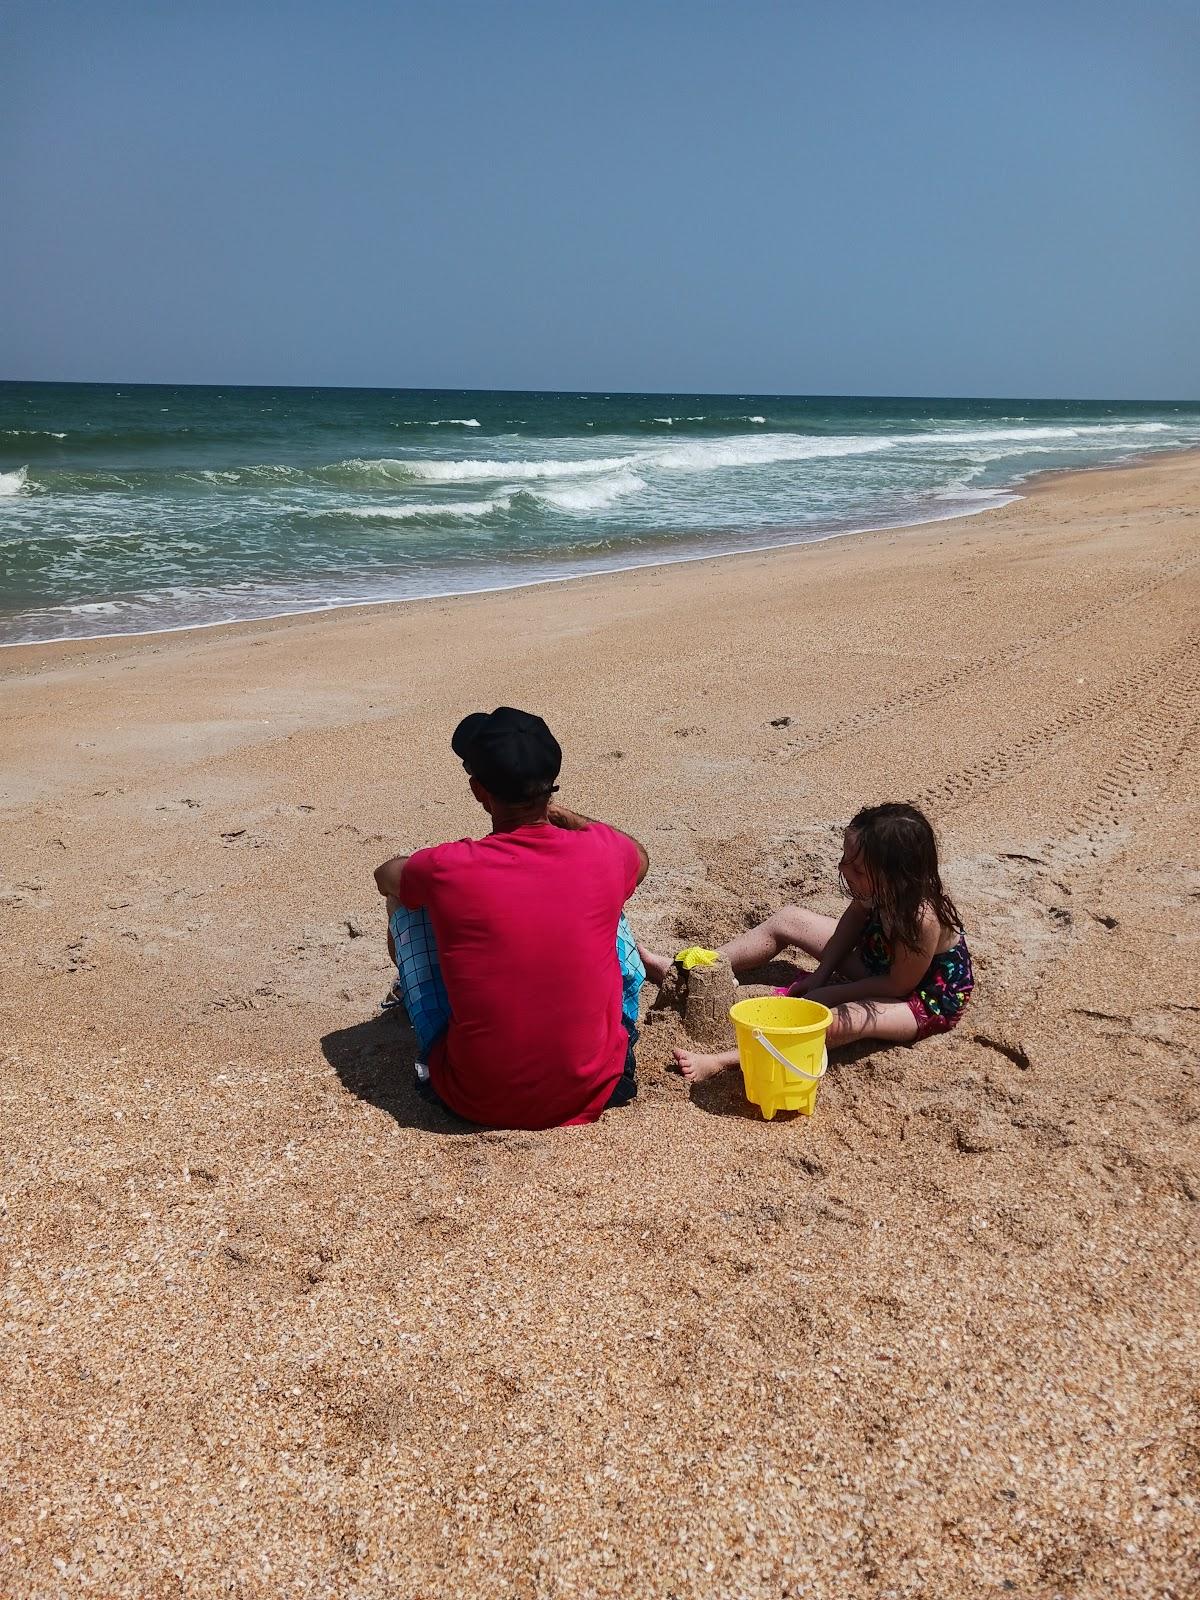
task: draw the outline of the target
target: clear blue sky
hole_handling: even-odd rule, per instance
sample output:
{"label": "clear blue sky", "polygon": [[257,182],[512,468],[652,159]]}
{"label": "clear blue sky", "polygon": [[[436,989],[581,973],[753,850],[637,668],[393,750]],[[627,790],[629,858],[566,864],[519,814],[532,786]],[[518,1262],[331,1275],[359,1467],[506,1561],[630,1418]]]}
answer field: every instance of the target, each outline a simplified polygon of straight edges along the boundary
{"label": "clear blue sky", "polygon": [[1098,0],[723,3],[641,0],[425,0],[424,4],[249,0],[9,0],[0,11],[0,377],[31,379],[1169,398],[1200,398],[1200,5]]}

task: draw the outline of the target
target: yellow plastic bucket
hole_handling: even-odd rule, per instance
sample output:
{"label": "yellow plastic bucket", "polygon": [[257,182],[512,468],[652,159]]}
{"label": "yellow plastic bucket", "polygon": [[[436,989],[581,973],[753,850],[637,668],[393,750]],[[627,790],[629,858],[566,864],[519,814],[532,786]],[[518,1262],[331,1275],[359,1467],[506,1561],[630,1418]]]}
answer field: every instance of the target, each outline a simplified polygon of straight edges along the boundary
{"label": "yellow plastic bucket", "polygon": [[794,1110],[812,1116],[821,1080],[827,1068],[826,1034],[833,1013],[820,1003],[803,998],[772,996],[739,1001],[729,1013],[734,1026],[747,1099],[761,1108],[764,1118],[771,1120],[778,1110]]}

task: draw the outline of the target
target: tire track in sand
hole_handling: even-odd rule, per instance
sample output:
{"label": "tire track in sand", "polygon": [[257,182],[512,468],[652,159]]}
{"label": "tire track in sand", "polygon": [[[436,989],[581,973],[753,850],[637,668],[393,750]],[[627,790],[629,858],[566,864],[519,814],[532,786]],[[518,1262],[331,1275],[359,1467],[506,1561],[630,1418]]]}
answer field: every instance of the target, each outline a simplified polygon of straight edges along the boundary
{"label": "tire track in sand", "polygon": [[1085,798],[1072,819],[1075,826],[1051,853],[1056,864],[1066,873],[1086,868],[1098,857],[1109,853],[1107,848],[1135,800],[1141,807],[1171,784],[1183,764],[1195,750],[1200,729],[1200,654],[1194,645],[1181,670],[1171,676],[1133,734],[1123,741],[1119,754]]}
{"label": "tire track in sand", "polygon": [[1103,620],[1111,613],[1134,604],[1191,570],[1200,560],[1199,554],[1177,559],[1160,567],[1155,576],[1133,589],[1125,590],[1099,605],[1089,607],[1057,627],[999,647],[981,657],[914,686],[874,706],[866,707],[760,756],[762,760],[789,761],[824,749],[955,693],[973,679],[1014,664]]}
{"label": "tire track in sand", "polygon": [[[1086,889],[1087,880],[1125,852],[1131,817],[1170,790],[1187,762],[1194,761],[1200,741],[1200,655],[1194,650],[1178,672],[1167,679],[1136,729],[1123,742],[1118,754],[1073,813],[1069,829],[1061,838],[1039,844],[1038,872],[1066,890],[1066,880],[1074,879],[1074,894]],[[1030,1050],[1025,1041],[1035,1036],[1045,1011],[1042,998],[1055,963],[1047,958],[1029,965],[1025,951],[1019,998],[998,1036],[989,1030],[972,1034],[976,1041],[1028,1066]],[[1170,1033],[1156,1039],[1171,1057],[1182,1060],[1190,1046]],[[1093,1031],[1102,1036],[1111,1020],[1130,1022],[1080,1010],[1079,1020],[1093,1020]],[[1057,1007],[1060,997],[1055,995],[1050,1009]]]}
{"label": "tire track in sand", "polygon": [[1055,717],[1016,740],[943,777],[916,795],[916,804],[938,812],[959,807],[1008,782],[1044,758],[1060,742],[1081,729],[1110,720],[1126,712],[1134,703],[1152,701],[1155,690],[1165,681],[1171,682],[1188,680],[1189,671],[1194,673],[1200,638],[1193,634],[1160,656],[1147,660],[1135,671],[1124,674],[1118,685],[1101,690],[1077,705],[1062,709]]}

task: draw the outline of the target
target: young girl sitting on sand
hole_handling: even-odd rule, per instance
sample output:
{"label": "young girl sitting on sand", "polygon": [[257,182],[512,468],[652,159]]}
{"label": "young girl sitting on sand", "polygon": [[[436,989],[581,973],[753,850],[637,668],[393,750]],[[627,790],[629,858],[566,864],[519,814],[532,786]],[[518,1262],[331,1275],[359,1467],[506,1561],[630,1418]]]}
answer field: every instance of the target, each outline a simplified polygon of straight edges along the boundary
{"label": "young girl sitting on sand", "polygon": [[[885,803],[860,810],[846,830],[838,874],[852,901],[839,920],[796,906],[788,906],[720,948],[735,974],[764,966],[786,948],[796,947],[819,962],[817,969],[779,992],[821,1001],[834,1012],[827,1039],[832,1047],[870,1038],[908,1043],[955,1027],[973,990],[972,966],[958,912],[941,883],[934,830],[919,808],[903,803]],[[676,1049],[675,1060],[684,1078],[695,1084],[738,1062],[737,1050],[708,1054]],[[648,977],[661,983],[672,963],[668,958],[642,950]]]}

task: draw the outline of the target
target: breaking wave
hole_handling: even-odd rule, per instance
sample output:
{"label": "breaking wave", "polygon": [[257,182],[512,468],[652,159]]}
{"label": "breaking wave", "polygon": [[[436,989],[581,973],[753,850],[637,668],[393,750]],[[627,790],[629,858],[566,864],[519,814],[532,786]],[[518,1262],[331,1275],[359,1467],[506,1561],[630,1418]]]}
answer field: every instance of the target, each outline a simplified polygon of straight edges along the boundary
{"label": "breaking wave", "polygon": [[[672,438],[670,442],[629,441],[632,448],[622,454],[518,457],[432,456],[349,457],[339,461],[301,465],[277,462],[230,466],[53,467],[46,463],[0,473],[0,495],[115,493],[156,490],[174,492],[186,484],[222,490],[251,488],[306,493],[316,489],[388,491],[415,485],[492,484],[505,488],[544,482],[553,486],[542,499],[568,512],[599,509],[646,486],[646,474],[697,475],[720,471],[834,461],[840,458],[919,452],[923,461],[940,455],[978,460],[983,449],[994,459],[1053,448],[1116,446],[1123,435],[1132,447],[1137,437],[1172,432],[1167,423],[1148,422],[967,428],[869,434],[764,432]],[[609,479],[602,492],[572,488],[577,480]],[[388,513],[396,520],[418,513],[401,506]],[[378,517],[379,511],[366,506],[363,516]],[[661,417],[658,425],[674,424],[674,418]]]}
{"label": "breaking wave", "polygon": [[645,480],[633,472],[625,471],[603,479],[590,480],[560,488],[543,488],[537,491],[535,498],[552,508],[578,515],[582,515],[605,509],[617,501],[646,487]]}
{"label": "breaking wave", "polygon": [[317,517],[348,517],[366,521],[448,521],[480,519],[508,509],[512,505],[513,495],[502,495],[478,501],[414,503],[392,505],[384,504],[327,507],[314,510],[310,514]]}
{"label": "breaking wave", "polygon": [[481,426],[480,422],[474,418],[447,418],[443,419],[419,420],[405,420],[392,424],[393,426],[418,427],[460,426],[470,428],[477,428]]}

